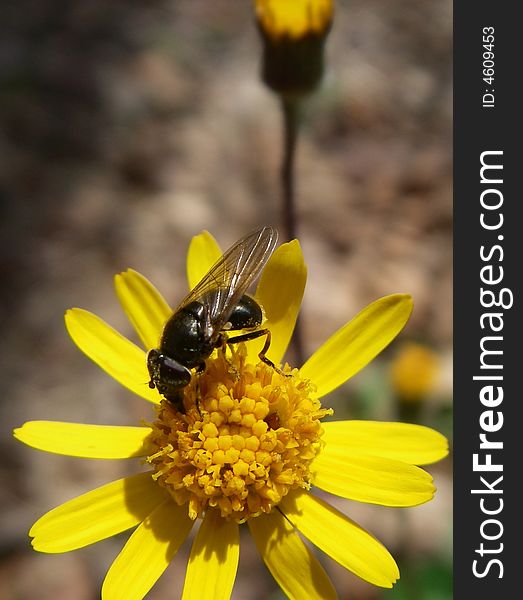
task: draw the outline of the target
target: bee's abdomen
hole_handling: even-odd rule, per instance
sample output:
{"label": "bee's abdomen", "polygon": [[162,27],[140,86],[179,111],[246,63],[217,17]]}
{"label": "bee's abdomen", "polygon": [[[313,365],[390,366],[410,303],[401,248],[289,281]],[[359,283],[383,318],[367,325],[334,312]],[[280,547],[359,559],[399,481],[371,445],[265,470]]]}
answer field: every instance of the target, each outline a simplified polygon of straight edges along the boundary
{"label": "bee's abdomen", "polygon": [[230,330],[236,330],[254,328],[258,327],[262,324],[263,316],[262,309],[254,299],[247,295],[243,295],[231,314],[228,320],[231,324]]}

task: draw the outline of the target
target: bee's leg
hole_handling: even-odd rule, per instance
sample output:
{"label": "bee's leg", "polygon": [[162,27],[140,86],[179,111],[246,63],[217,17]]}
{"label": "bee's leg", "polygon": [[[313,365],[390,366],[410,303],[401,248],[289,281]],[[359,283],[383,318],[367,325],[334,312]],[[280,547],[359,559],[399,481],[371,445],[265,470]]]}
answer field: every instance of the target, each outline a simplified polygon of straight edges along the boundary
{"label": "bee's leg", "polygon": [[271,333],[269,329],[261,329],[253,332],[229,338],[226,344],[233,344],[252,340],[265,335],[266,337],[264,345],[258,355],[261,361],[271,367],[280,374],[289,377],[292,375],[285,373],[274,364],[271,360],[267,358],[266,354],[270,346],[271,340]]}
{"label": "bee's leg", "polygon": [[203,373],[204,372],[206,368],[206,364],[205,360],[203,360],[197,364],[196,367],[196,373],[199,374]]}
{"label": "bee's leg", "polygon": [[238,380],[240,376],[238,369],[233,365],[232,359],[228,359],[226,351],[229,343],[229,339],[226,333],[221,332],[219,336],[216,343],[215,347],[221,351],[224,359],[227,363],[229,368],[229,373],[234,376],[235,379]]}
{"label": "bee's leg", "polygon": [[195,389],[194,387],[195,392],[197,408],[199,414],[202,415],[201,404],[200,378],[199,377],[206,369],[206,364],[205,360],[202,360],[195,366],[196,370],[196,374]]}

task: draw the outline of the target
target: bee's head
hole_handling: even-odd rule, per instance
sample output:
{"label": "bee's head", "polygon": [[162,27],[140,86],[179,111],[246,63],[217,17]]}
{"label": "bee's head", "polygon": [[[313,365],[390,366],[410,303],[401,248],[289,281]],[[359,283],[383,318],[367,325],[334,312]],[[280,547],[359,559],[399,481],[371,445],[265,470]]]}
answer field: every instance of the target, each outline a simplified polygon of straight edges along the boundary
{"label": "bee's head", "polygon": [[151,378],[149,384],[150,389],[156,388],[161,395],[166,396],[178,396],[180,390],[188,385],[191,379],[191,374],[190,370],[173,359],[153,349],[147,354],[147,367]]}

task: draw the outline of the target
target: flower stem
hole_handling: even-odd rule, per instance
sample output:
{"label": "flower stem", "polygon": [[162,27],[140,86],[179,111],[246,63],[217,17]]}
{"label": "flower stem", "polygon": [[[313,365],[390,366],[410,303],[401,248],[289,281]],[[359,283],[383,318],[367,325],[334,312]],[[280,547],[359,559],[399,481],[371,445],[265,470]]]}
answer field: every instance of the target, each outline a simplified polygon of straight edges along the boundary
{"label": "flower stem", "polygon": [[284,124],[284,148],[283,159],[281,167],[281,181],[283,197],[282,216],[285,232],[286,242],[296,238],[295,188],[294,181],[294,171],[296,147],[298,135],[300,115],[300,108],[299,99],[282,97],[282,107]]}
{"label": "flower stem", "polygon": [[[286,241],[294,240],[297,236],[295,201],[295,157],[300,121],[300,99],[295,97],[291,98],[283,96],[282,101],[283,124],[284,128],[283,149],[283,158],[281,168],[282,204],[282,219],[284,227]],[[304,361],[303,342],[300,318],[297,319],[291,343],[295,364],[302,365]]]}

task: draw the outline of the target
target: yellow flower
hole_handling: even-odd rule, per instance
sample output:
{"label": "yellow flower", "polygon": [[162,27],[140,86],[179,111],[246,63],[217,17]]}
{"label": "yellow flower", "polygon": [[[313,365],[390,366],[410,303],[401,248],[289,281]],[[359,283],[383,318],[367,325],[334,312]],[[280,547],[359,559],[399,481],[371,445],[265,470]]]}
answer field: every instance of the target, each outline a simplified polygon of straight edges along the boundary
{"label": "yellow flower", "polygon": [[271,89],[287,98],[299,96],[312,92],[318,85],[323,75],[324,51],[324,42],[332,22],[333,12],[333,0],[255,0],[255,7],[257,22],[263,42],[263,53],[262,76],[264,81]]}
{"label": "yellow flower", "polygon": [[[417,466],[441,460],[448,452],[445,438],[429,428],[409,424],[352,421],[320,423],[320,419],[331,412],[320,405],[320,399],[365,366],[398,334],[410,316],[412,301],[408,295],[394,294],[372,303],[327,341],[300,369],[283,368],[288,377],[257,360],[262,341],[257,340],[212,354],[203,373],[194,377],[185,394],[186,415],[178,412],[149,387],[145,351],[126,339],[96,316],[78,308],[66,313],[66,327],[78,347],[116,380],[152,404],[156,412],[150,423],[136,428],[36,421],[27,423],[15,431],[16,439],[41,450],[78,457],[109,459],[142,457],[146,470],[91,491],[65,503],[42,516],[29,531],[34,549],[53,554],[76,549],[136,527],[106,575],[102,590],[102,599],[142,599],[167,567],[197,520],[201,522],[192,544],[182,598],[229,598],[233,587],[239,556],[239,526],[245,522],[270,572],[289,598],[336,598],[335,590],[318,560],[300,538],[298,532],[353,573],[377,586],[391,587],[400,574],[392,557],[380,542],[318,496],[314,488],[357,501],[400,507],[417,505],[432,499],[435,489],[430,475]],[[273,340],[267,357],[279,364],[291,337],[305,285],[306,270],[297,240],[278,247],[267,264],[255,294],[264,309]],[[162,328],[172,311],[157,290],[142,276],[131,270],[116,276],[116,293],[146,350],[156,347]],[[215,240],[205,232],[193,240],[188,253],[188,279],[191,288],[221,254]]]}
{"label": "yellow flower", "polygon": [[437,354],[428,347],[418,343],[411,342],[403,345],[391,365],[391,382],[395,391],[403,402],[414,403],[418,402],[434,388],[435,380],[438,372],[439,362]]}

